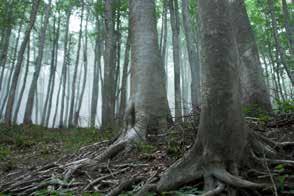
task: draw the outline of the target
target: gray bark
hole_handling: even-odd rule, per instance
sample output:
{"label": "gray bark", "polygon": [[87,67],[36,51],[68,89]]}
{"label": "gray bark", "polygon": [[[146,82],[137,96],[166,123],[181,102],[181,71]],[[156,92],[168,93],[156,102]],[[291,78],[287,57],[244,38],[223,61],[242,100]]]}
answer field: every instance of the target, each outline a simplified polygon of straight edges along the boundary
{"label": "gray bark", "polygon": [[[74,125],[75,126],[77,127],[78,126],[78,122],[80,114],[81,107],[84,95],[86,84],[87,79],[88,61],[87,53],[88,47],[88,25],[89,15],[90,15],[88,12],[86,20],[85,33],[85,39],[83,55],[83,62],[84,68],[83,73],[83,79],[81,93],[79,99],[77,100],[78,102],[77,108],[75,112]],[[79,97],[79,94],[78,95]]]}
{"label": "gray bark", "polygon": [[171,20],[172,32],[173,53],[174,71],[174,79],[175,99],[175,121],[177,122],[181,122],[182,120],[182,105],[181,100],[182,102],[181,87],[181,79],[180,74],[181,70],[180,59],[180,52],[179,39],[180,29],[179,22],[178,5],[178,1],[176,0],[169,0],[169,7]]}
{"label": "gray bark", "polygon": [[268,112],[272,111],[270,99],[268,90],[266,86],[263,74],[263,69],[262,69],[256,42],[250,23],[247,13],[245,5],[244,0],[236,0],[233,4],[233,9],[234,13],[233,18],[233,25],[234,25],[240,61],[240,70],[241,90],[242,104],[246,107],[251,106],[257,107],[264,111]]}
{"label": "gray bark", "polygon": [[13,106],[15,98],[15,95],[17,87],[19,77],[22,63],[23,61],[25,49],[27,45],[31,32],[32,29],[34,25],[38,10],[40,3],[41,0],[34,0],[32,5],[32,9],[28,26],[25,32],[23,41],[22,42],[18,55],[17,62],[15,66],[15,69],[12,80],[12,83],[10,87],[9,95],[6,108],[5,115],[5,121],[6,125],[10,126],[11,124],[11,120],[12,116]]}
{"label": "gray bark", "polygon": [[19,94],[18,101],[17,101],[13,117],[13,123],[16,124],[17,122],[19,112],[25,88],[27,83],[27,79],[30,63],[30,44],[28,41],[27,52],[27,59],[24,75],[24,77],[21,89]]}
{"label": "gray bark", "polygon": [[95,127],[95,121],[97,113],[97,107],[99,92],[99,80],[101,69],[101,64],[102,48],[102,44],[103,42],[101,36],[102,38],[102,33],[100,21],[101,21],[99,17],[96,17],[96,32],[97,30],[95,45],[95,51],[94,68],[93,83],[91,105],[91,115],[90,113],[91,119],[90,121],[91,127]]}
{"label": "gray bark", "polygon": [[[224,172],[227,169],[234,168],[239,162],[247,141],[247,131],[244,127],[240,99],[239,70],[237,48],[231,21],[231,0],[213,1],[199,0],[198,8],[200,29],[200,53],[202,81],[202,94],[200,124],[196,140],[191,150],[185,156],[170,167],[162,177],[157,187],[159,191],[168,190],[193,181],[204,175],[206,184],[210,181],[213,186],[217,179],[213,177],[213,173],[219,169]],[[205,188],[214,188],[216,187],[205,186]],[[211,180],[207,182],[207,177]]]}
{"label": "gray bark", "polygon": [[281,65],[282,64],[293,86],[294,84],[294,70],[291,69],[287,63],[284,52],[279,39],[278,32],[277,21],[276,16],[274,12],[274,4],[273,0],[269,0],[267,1],[268,3],[271,20],[273,36],[276,48],[278,55],[278,60],[277,58],[278,64],[279,65]]}
{"label": "gray bark", "polygon": [[63,117],[64,113],[64,103],[65,95],[66,85],[67,71],[68,49],[69,31],[69,24],[71,13],[71,8],[69,8],[66,13],[67,16],[66,21],[66,26],[64,42],[64,55],[62,69],[62,83],[63,83],[62,87],[61,104],[60,112],[59,127],[63,127],[64,125]]}
{"label": "gray bark", "polygon": [[[291,17],[288,9],[287,1],[286,0],[282,0],[282,8],[285,22],[285,26],[287,38],[289,43],[290,54],[293,55],[294,49],[293,50],[294,44],[293,38],[294,34],[293,32],[294,30],[293,23],[291,27],[290,20]],[[293,59],[293,56],[292,57]]]}
{"label": "gray bark", "polygon": [[193,37],[195,36],[193,32],[192,23],[190,14],[189,9],[189,1],[187,0],[182,0],[182,6],[183,22],[186,44],[188,53],[188,57],[191,71],[191,81],[192,79],[191,86],[191,93],[192,107],[195,112],[200,104],[200,67],[198,53],[197,51],[198,47],[194,41]]}
{"label": "gray bark", "polygon": [[28,95],[28,99],[26,105],[24,119],[23,123],[26,124],[32,124],[32,113],[33,109],[34,97],[36,93],[38,80],[40,73],[41,70],[43,57],[45,44],[46,40],[46,34],[49,21],[50,14],[51,8],[51,0],[48,5],[45,5],[45,14],[44,23],[41,29],[40,38],[39,37],[38,55],[36,59],[35,66],[35,70],[33,76],[32,83],[31,83]]}
{"label": "gray bark", "polygon": [[69,122],[69,127],[73,127],[75,125],[74,121],[75,103],[76,100],[75,99],[77,84],[76,86],[77,72],[78,68],[80,59],[80,52],[82,37],[83,25],[84,7],[84,3],[82,3],[82,10],[80,20],[80,28],[78,42],[76,58],[75,66],[72,81],[71,91],[70,104],[69,117],[68,124]]}
{"label": "gray bark", "polygon": [[115,27],[113,15],[114,15],[114,2],[111,0],[105,0],[105,40],[104,63],[104,79],[102,91],[102,127],[105,128],[113,127],[114,122],[115,106],[115,86],[116,88],[115,79],[115,65],[116,61],[115,59],[116,43],[114,27]]}
{"label": "gray bark", "polygon": [[[124,119],[124,115],[126,110],[127,98],[127,86],[128,72],[129,66],[130,48],[130,30],[128,30],[128,32],[126,44],[125,48],[124,61],[122,77],[121,92],[120,100],[119,113],[119,119]],[[120,120],[120,124],[122,124],[122,120]]]}

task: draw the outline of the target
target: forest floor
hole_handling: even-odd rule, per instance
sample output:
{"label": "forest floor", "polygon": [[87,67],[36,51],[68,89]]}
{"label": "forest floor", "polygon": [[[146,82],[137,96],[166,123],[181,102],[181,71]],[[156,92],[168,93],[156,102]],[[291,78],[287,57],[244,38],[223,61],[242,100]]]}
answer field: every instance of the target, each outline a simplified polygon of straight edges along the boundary
{"label": "forest floor", "polygon": [[[16,126],[10,128],[0,125],[0,195],[107,195],[134,195],[145,184],[157,181],[162,173],[176,160],[182,156],[192,145],[196,134],[195,127],[192,123],[185,123],[169,128],[165,142],[157,145],[139,143],[130,152],[126,151],[110,160],[99,164],[93,161],[102,152],[108,147],[115,135],[110,132],[100,132],[94,129],[48,129],[37,126],[28,127]],[[244,168],[240,171],[247,179],[252,181],[273,183],[275,190],[264,190],[260,192],[244,192],[244,195],[275,195],[294,195],[294,161],[289,163],[269,163],[266,168],[261,168],[257,171]],[[290,143],[294,141],[294,119],[287,117],[266,121],[255,118],[247,118],[247,124],[256,131],[278,142],[291,142],[278,150],[288,159],[294,160],[294,145]],[[201,194],[203,189],[203,179],[175,191],[162,193],[162,195],[175,195],[184,196]]]}

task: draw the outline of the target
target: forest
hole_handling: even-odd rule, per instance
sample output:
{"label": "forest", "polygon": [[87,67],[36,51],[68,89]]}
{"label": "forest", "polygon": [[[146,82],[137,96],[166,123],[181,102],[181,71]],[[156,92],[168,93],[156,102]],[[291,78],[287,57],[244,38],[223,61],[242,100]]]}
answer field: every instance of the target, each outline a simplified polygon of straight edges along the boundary
{"label": "forest", "polygon": [[65,195],[150,196],[154,195],[171,196],[215,196],[283,196],[294,195],[294,0],[0,0],[0,195]]}

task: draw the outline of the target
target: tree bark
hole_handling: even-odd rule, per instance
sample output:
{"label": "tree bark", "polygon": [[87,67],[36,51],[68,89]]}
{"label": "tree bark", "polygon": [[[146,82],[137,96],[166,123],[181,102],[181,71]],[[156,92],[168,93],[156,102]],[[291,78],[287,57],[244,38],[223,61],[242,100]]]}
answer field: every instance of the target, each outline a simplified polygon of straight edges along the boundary
{"label": "tree bark", "polygon": [[[233,30],[231,23],[231,0],[213,1],[199,0],[198,7],[200,30],[200,50],[201,70],[203,82],[201,112],[199,130],[194,144],[191,150],[181,159],[172,165],[162,177],[157,187],[159,191],[168,190],[182,185],[204,176],[205,184],[216,185],[219,180],[223,181],[222,176],[217,174],[222,173],[227,176],[231,176],[224,170],[232,168],[236,169],[247,141],[247,131],[244,127],[240,99],[239,70],[237,48]],[[208,186],[204,186],[207,191],[214,187]]]}
{"label": "tree bark", "polygon": [[66,26],[64,42],[64,55],[62,69],[62,83],[63,83],[62,87],[61,104],[60,112],[59,127],[63,127],[64,125],[64,121],[63,117],[64,113],[64,104],[66,85],[67,71],[68,49],[69,30],[69,24],[71,13],[71,8],[68,8],[67,12],[66,13],[67,16],[66,21]]}
{"label": "tree bark", "polygon": [[51,8],[51,1],[49,1],[49,4],[45,5],[45,10],[44,23],[42,29],[41,27],[41,31],[39,41],[39,46],[38,54],[35,65],[35,70],[32,81],[29,91],[28,95],[28,99],[26,105],[24,119],[23,123],[28,125],[32,124],[32,115],[34,99],[35,93],[36,95],[38,79],[39,77],[42,65],[43,55],[45,46],[46,38],[46,34],[49,21],[50,14]]}
{"label": "tree bark", "polygon": [[125,113],[126,109],[127,101],[127,86],[128,72],[129,66],[130,48],[130,30],[129,28],[128,32],[126,44],[125,48],[124,61],[122,77],[121,91],[120,104],[119,109],[119,113],[120,125],[121,125],[124,118]]}
{"label": "tree bark", "polygon": [[[289,44],[290,54],[293,55],[293,51],[294,43],[293,41],[294,37],[293,39],[294,34],[293,33],[293,23],[291,27],[290,20],[291,17],[288,9],[287,1],[286,0],[282,0],[282,7],[285,23],[284,21],[285,25],[286,33]],[[293,59],[293,56],[292,57]]]}
{"label": "tree bark", "polygon": [[80,114],[81,107],[84,95],[86,84],[87,79],[88,61],[87,55],[88,45],[88,25],[89,15],[90,15],[88,12],[86,20],[85,33],[85,41],[84,45],[83,62],[84,67],[83,76],[83,81],[82,85],[81,94],[78,100],[77,100],[78,102],[77,109],[75,113],[74,124],[75,128],[76,127],[78,126],[78,122]]}
{"label": "tree bark", "polygon": [[236,0],[233,4],[233,9],[234,13],[233,18],[233,24],[235,28],[236,39],[238,48],[240,64],[240,72],[241,88],[242,92],[241,97],[242,104],[246,107],[257,107],[262,110],[266,112],[272,112],[271,104],[268,90],[266,87],[264,78],[263,74],[263,70],[261,66],[259,54],[257,47],[256,41],[250,23],[247,13],[245,5],[244,0]]}
{"label": "tree bark", "polygon": [[285,56],[283,49],[279,40],[278,32],[277,21],[274,11],[274,4],[273,0],[269,0],[267,1],[268,3],[269,9],[271,21],[272,26],[272,30],[275,44],[277,52],[279,57],[277,60],[279,65],[281,65],[282,64],[292,84],[293,86],[294,84],[294,70],[291,69],[291,67],[289,67],[286,61]]}
{"label": "tree bark", "polygon": [[115,31],[114,27],[115,27],[113,15],[115,10],[114,6],[114,2],[111,0],[105,0],[105,36],[105,40],[104,63],[104,79],[102,91],[102,128],[109,128],[113,127],[114,122],[115,108],[115,67],[116,57],[115,59],[116,44]]}
{"label": "tree bark", "polygon": [[69,127],[74,127],[74,123],[75,101],[76,101],[75,99],[77,84],[76,86],[77,72],[78,68],[80,59],[80,51],[83,32],[83,25],[84,7],[84,2],[82,2],[82,8],[80,20],[80,28],[78,42],[76,58],[75,66],[72,81],[71,93],[70,102],[69,120]]}
{"label": "tree bark", "polygon": [[96,20],[96,32],[97,30],[95,45],[94,69],[93,78],[93,83],[91,105],[91,119],[90,121],[91,127],[95,127],[96,118],[97,112],[97,107],[99,92],[99,79],[101,70],[101,66],[102,46],[102,42],[103,44],[102,37],[102,33],[101,26],[100,22],[102,21],[100,19],[97,15]]}
{"label": "tree bark", "polygon": [[18,101],[17,101],[14,113],[13,119],[13,123],[16,124],[17,122],[17,121],[19,114],[20,107],[22,100],[25,89],[27,83],[27,79],[30,63],[30,41],[28,41],[27,52],[27,60],[25,70],[23,82],[18,99]]}
{"label": "tree bark", "polygon": [[33,28],[41,0],[34,0],[32,5],[32,9],[30,17],[29,24],[24,35],[24,38],[21,45],[18,55],[17,63],[16,64],[15,69],[12,80],[12,83],[10,87],[9,95],[6,108],[5,115],[5,124],[9,126],[11,125],[11,120],[12,116],[13,106],[14,103],[16,90],[20,73],[21,67],[23,61],[25,49],[27,45],[31,32],[32,28]]}
{"label": "tree bark", "polygon": [[193,37],[195,36],[193,32],[191,18],[189,10],[189,5],[188,0],[182,0],[182,6],[183,22],[186,44],[188,53],[188,57],[191,71],[191,95],[192,105],[193,111],[197,111],[197,108],[200,104],[200,67],[198,53],[197,51],[198,47],[194,41]]}
{"label": "tree bark", "polygon": [[181,70],[180,59],[180,54],[179,37],[180,29],[179,22],[178,5],[178,1],[176,0],[169,0],[169,6],[172,30],[173,53],[174,69],[174,79],[175,99],[175,121],[177,122],[181,122],[182,120],[182,105],[181,100],[182,102],[181,87],[181,79],[180,74]]}

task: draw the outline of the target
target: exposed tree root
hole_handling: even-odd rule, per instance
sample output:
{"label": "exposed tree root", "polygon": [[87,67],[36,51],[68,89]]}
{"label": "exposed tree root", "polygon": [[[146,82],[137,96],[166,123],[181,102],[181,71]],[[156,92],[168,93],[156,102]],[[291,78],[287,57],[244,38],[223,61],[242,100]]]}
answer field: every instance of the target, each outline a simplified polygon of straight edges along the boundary
{"label": "exposed tree root", "polygon": [[225,188],[225,184],[224,184],[220,182],[218,182],[218,186],[214,189],[202,194],[201,196],[213,196],[218,195],[223,192]]}

